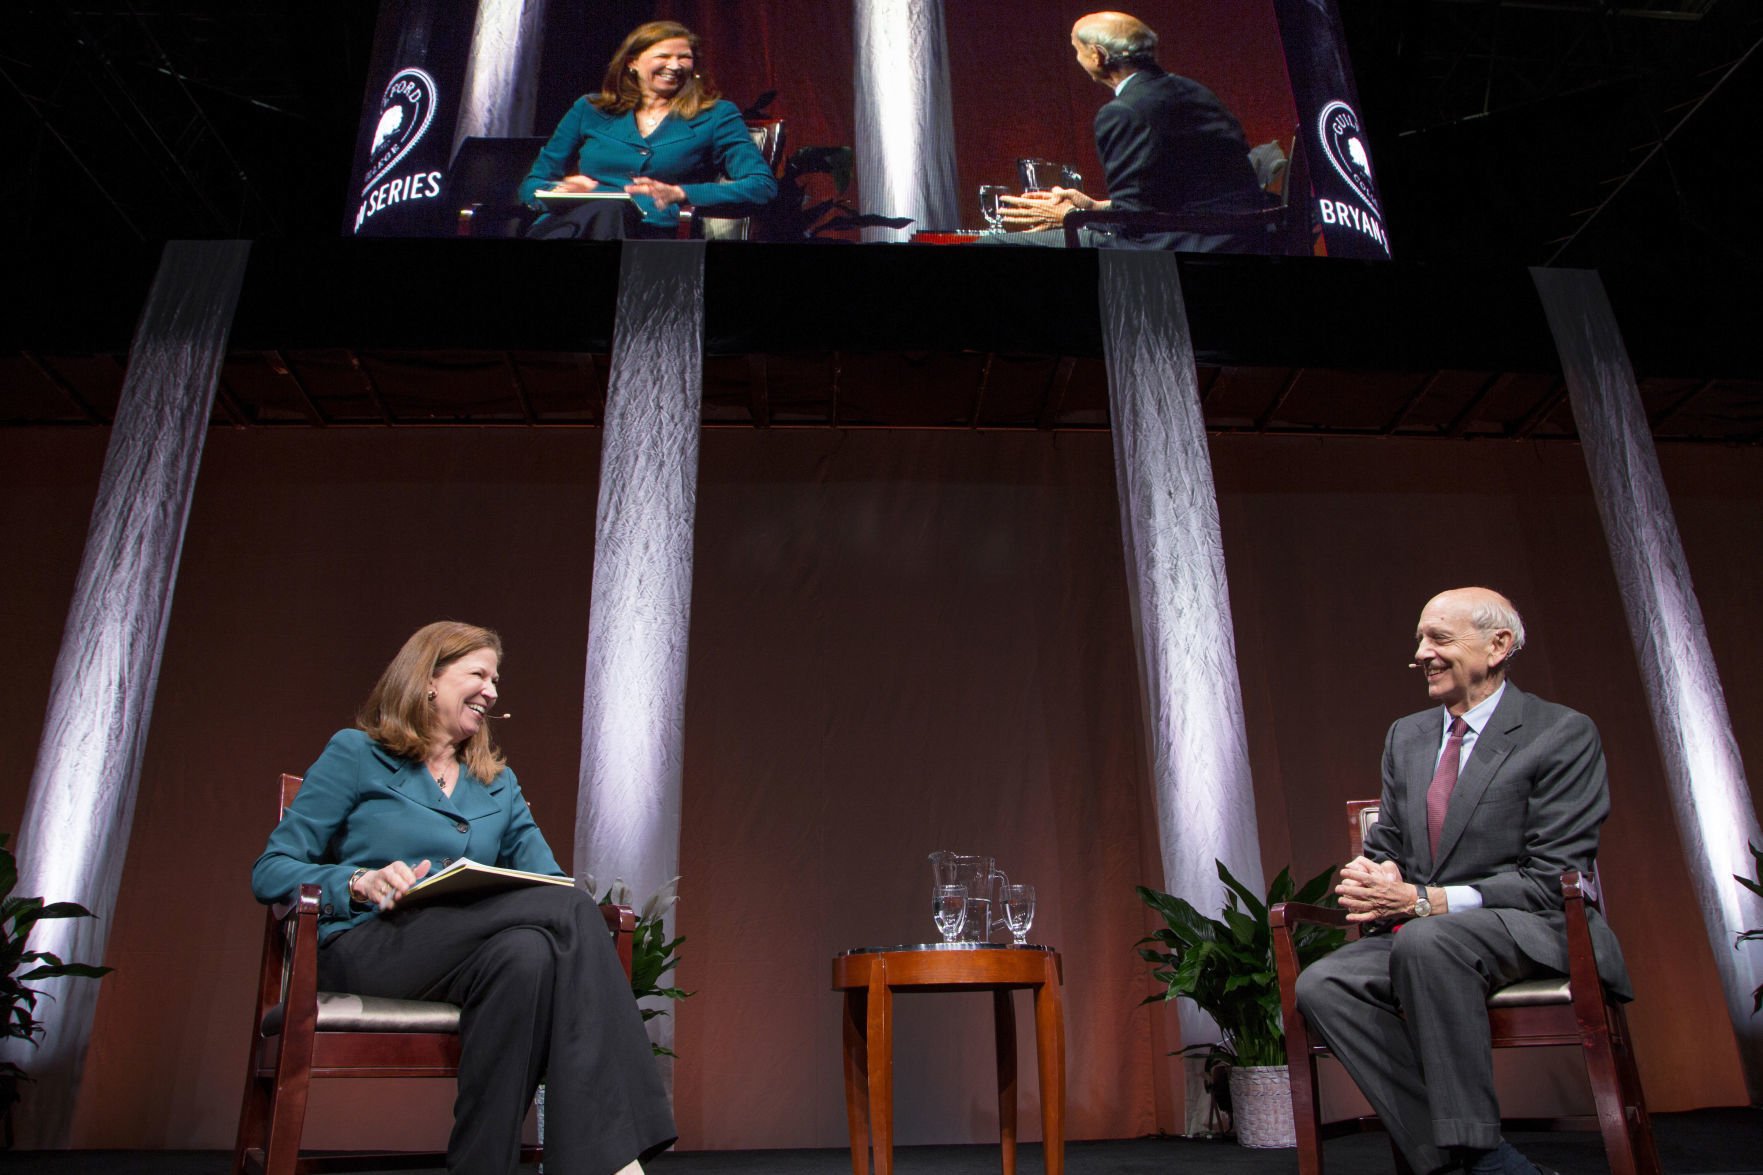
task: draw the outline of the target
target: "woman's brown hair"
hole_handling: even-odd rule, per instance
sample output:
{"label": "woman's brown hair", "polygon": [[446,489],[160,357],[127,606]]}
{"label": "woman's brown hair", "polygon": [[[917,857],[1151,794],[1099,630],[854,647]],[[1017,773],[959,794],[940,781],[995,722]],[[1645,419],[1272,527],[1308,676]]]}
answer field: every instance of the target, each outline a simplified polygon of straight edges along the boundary
{"label": "woman's brown hair", "polygon": [[[695,59],[699,52],[699,40],[696,34],[680,23],[672,21],[652,21],[639,26],[627,36],[612,56],[602,83],[601,93],[588,99],[595,106],[608,114],[621,114],[636,108],[640,103],[641,91],[630,65],[635,59],[652,46],[666,40],[683,39],[689,43]],[[682,118],[691,118],[703,112],[721,97],[711,81],[695,69],[670,104],[670,112]]]}
{"label": "woman's brown hair", "polygon": [[[435,711],[429,696],[431,679],[456,660],[478,650],[489,649],[501,660],[502,644],[494,630],[454,621],[439,621],[420,628],[406,642],[380,676],[358,714],[358,726],[394,756],[420,762],[426,758],[436,733]],[[470,772],[486,784],[495,779],[505,766],[505,759],[493,745],[487,720],[462,748],[461,756]]]}

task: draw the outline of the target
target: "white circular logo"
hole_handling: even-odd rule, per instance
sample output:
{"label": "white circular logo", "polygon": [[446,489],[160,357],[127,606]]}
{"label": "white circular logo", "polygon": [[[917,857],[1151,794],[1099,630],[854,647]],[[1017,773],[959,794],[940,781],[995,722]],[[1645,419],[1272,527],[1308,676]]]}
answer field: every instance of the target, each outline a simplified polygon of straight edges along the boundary
{"label": "white circular logo", "polygon": [[427,71],[416,68],[404,68],[394,76],[384,91],[377,125],[368,152],[368,163],[363,185],[364,194],[417,144],[432,123],[436,105],[437,86]]}
{"label": "white circular logo", "polygon": [[1317,133],[1324,152],[1334,169],[1366,203],[1373,213],[1381,215],[1374,182],[1368,144],[1355,111],[1344,101],[1334,100],[1324,106],[1318,118]]}

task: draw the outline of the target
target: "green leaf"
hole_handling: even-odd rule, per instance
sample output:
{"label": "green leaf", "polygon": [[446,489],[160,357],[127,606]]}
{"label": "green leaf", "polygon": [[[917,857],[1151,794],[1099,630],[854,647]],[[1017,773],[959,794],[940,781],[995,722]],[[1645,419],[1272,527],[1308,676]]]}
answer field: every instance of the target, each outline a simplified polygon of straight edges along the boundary
{"label": "green leaf", "polygon": [[1334,907],[1338,905],[1338,895],[1333,894],[1333,881],[1336,867],[1331,865],[1298,888],[1291,900],[1306,904],[1317,904]]}
{"label": "green leaf", "polygon": [[94,916],[82,905],[72,902],[58,902],[41,906],[36,915],[38,919],[92,917]]}
{"label": "green leaf", "polygon": [[[1247,912],[1257,920],[1265,922],[1267,917],[1267,908],[1256,895],[1250,891],[1232,875],[1222,861],[1216,861],[1217,873],[1230,892],[1234,894],[1242,901]],[[1285,877],[1283,869],[1280,876]]]}
{"label": "green leaf", "polygon": [[100,978],[114,969],[106,966],[95,966],[83,964],[59,964],[40,966],[18,977],[22,980],[59,977],[88,978]]}

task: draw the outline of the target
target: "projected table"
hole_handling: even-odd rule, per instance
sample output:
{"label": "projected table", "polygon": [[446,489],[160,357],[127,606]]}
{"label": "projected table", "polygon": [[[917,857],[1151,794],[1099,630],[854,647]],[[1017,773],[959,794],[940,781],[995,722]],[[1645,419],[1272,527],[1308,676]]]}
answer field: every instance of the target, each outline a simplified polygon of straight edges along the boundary
{"label": "projected table", "polygon": [[892,1009],[894,994],[992,991],[997,1045],[1000,1132],[1004,1175],[1014,1175],[1016,1168],[1016,1057],[1013,991],[1026,988],[1033,991],[1046,1175],[1063,1175],[1063,1114],[1065,1095],[1060,955],[1050,947],[959,943],[855,949],[833,957],[832,988],[844,992],[844,1076],[854,1175],[869,1175],[872,1143],[875,1175],[892,1175]]}

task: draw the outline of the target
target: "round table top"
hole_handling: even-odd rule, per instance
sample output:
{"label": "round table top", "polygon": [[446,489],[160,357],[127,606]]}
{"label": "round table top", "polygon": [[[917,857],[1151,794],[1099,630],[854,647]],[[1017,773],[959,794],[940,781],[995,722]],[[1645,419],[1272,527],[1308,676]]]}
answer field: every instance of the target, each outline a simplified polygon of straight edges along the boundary
{"label": "round table top", "polygon": [[1001,990],[1054,985],[1061,981],[1062,965],[1059,953],[1050,946],[978,943],[934,943],[857,948],[839,953],[832,958],[833,988],[849,991],[869,986],[880,975],[889,988],[921,991]]}
{"label": "round table top", "polygon": [[1021,951],[1030,951],[1054,953],[1054,947],[1038,944],[1026,944],[1019,946],[1013,943],[1002,944],[971,942],[957,942],[949,943],[906,944],[887,946],[874,946],[851,948],[838,953],[835,958],[872,954],[908,952]]}

